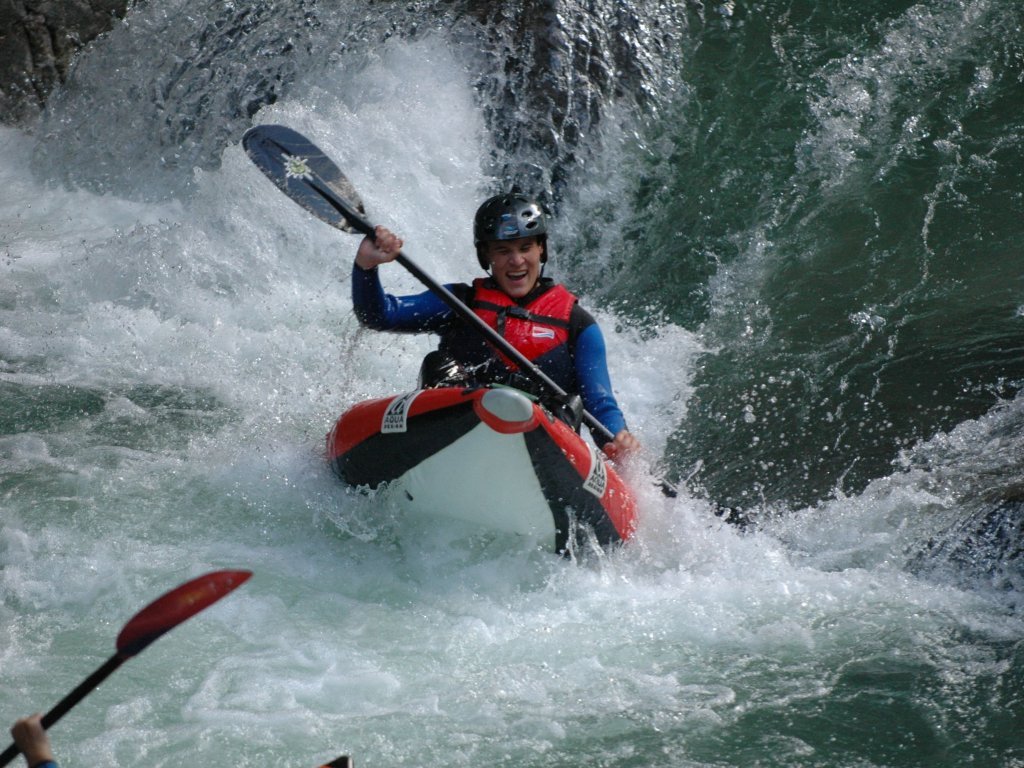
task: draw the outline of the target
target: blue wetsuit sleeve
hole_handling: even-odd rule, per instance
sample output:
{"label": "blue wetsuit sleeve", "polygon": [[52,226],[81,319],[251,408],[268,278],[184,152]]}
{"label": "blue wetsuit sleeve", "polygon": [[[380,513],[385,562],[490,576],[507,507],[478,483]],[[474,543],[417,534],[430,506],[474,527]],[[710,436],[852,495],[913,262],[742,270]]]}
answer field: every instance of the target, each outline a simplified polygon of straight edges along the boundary
{"label": "blue wetsuit sleeve", "polygon": [[352,296],[355,313],[361,324],[375,330],[409,332],[436,332],[451,320],[452,310],[438,297],[429,291],[407,296],[394,296],[385,292],[380,281],[377,268],[365,270],[354,264],[352,275]]}
{"label": "blue wetsuit sleeve", "polygon": [[[577,337],[574,357],[576,374],[580,387],[580,393],[585,409],[614,435],[626,428],[626,422],[613,393],[607,365],[605,341],[598,325],[594,323],[587,326]],[[596,440],[599,444],[604,442],[595,435]]]}

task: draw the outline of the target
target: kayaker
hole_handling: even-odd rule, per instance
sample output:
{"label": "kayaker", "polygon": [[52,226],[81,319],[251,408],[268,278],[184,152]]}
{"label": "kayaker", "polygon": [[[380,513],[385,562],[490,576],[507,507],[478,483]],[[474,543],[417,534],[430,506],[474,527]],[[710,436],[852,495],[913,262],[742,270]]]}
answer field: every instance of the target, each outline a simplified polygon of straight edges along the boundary
{"label": "kayaker", "polygon": [[25,758],[28,768],[57,768],[47,732],[42,726],[41,715],[37,713],[17,720],[10,729],[14,742]]}
{"label": "kayaker", "polygon": [[[479,264],[489,276],[475,279],[472,284],[447,284],[448,289],[570,395],[579,394],[585,407],[615,438],[601,446],[606,454],[615,458],[637,450],[640,442],[631,434],[612,391],[603,336],[595,320],[565,287],[542,275],[547,258],[547,221],[538,203],[522,195],[511,193],[491,197],[480,206],[474,218],[474,240]],[[401,237],[379,225],[373,238],[367,237],[359,245],[353,269],[352,287],[355,312],[363,326],[386,331],[438,333],[441,337],[438,350],[428,355],[420,378],[430,377],[430,368],[444,376],[456,371],[469,371],[473,382],[509,384],[543,397],[544,393],[528,376],[503,361],[479,332],[460,319],[442,299],[430,291],[405,297],[386,294],[380,282],[377,266],[395,260],[403,245]]]}

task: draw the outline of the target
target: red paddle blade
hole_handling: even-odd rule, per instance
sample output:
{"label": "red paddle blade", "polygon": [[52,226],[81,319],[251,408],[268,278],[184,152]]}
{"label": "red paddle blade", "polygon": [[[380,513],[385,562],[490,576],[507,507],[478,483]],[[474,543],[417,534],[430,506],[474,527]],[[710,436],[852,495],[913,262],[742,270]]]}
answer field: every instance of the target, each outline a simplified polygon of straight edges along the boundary
{"label": "red paddle blade", "polygon": [[187,582],[158,598],[140,611],[124,626],[117,638],[116,645],[120,657],[132,657],[166,632],[217,601],[252,577],[252,572],[247,570],[224,570],[211,572]]}

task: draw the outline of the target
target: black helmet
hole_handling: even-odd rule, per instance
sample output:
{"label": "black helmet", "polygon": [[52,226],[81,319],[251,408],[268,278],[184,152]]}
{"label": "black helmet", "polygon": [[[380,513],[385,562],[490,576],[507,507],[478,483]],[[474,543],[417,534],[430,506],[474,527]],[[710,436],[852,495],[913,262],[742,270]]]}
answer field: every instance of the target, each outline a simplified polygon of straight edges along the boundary
{"label": "black helmet", "polygon": [[[542,244],[546,243],[546,218],[539,204],[535,201],[519,193],[507,193],[494,196],[485,201],[478,209],[474,219],[474,242],[477,247],[478,260],[485,271],[490,267],[482,249],[484,243],[497,240],[511,240],[539,235]],[[547,262],[546,247],[542,262]]]}

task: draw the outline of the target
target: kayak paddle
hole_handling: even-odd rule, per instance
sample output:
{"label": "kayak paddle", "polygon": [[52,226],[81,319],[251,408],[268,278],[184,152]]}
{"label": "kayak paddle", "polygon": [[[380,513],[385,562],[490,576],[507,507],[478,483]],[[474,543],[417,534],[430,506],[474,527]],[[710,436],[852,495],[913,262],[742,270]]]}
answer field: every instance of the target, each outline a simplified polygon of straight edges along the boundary
{"label": "kayak paddle", "polygon": [[[140,652],[162,635],[219,600],[251,577],[252,572],[247,570],[223,570],[211,572],[182,584],[158,598],[133,616],[122,629],[116,640],[116,653],[42,717],[41,724],[47,730],[127,660]],[[21,750],[12,743],[0,756],[0,768],[6,765],[19,754]]]}
{"label": "kayak paddle", "polygon": [[[248,129],[242,139],[243,147],[252,161],[275,185],[295,202],[326,223],[348,232],[357,232],[373,238],[375,227],[362,217],[363,205],[352,184],[329,158],[306,137],[292,129],[279,125],[261,125]],[[399,253],[395,260],[451,308],[460,318],[475,328],[496,348],[542,385],[562,405],[568,405],[571,396],[446,288],[432,278],[403,253]],[[581,414],[588,427],[607,441],[615,439],[609,430],[585,409]]]}

